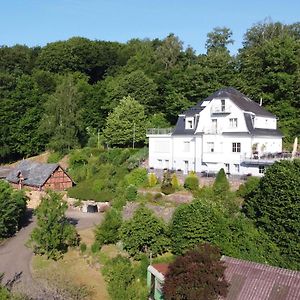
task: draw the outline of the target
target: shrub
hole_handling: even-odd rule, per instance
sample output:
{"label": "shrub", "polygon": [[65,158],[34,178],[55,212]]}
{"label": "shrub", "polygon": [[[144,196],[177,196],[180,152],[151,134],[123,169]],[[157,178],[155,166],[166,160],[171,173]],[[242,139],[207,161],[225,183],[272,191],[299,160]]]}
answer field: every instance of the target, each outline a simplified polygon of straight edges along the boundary
{"label": "shrub", "polygon": [[182,254],[187,249],[189,249],[200,243],[207,242],[214,242],[219,234],[223,234],[223,228],[225,231],[225,225],[226,221],[222,213],[220,212],[209,203],[204,201],[197,200],[188,205],[184,204],[179,206],[174,212],[170,226],[170,232],[172,251],[176,254]]}
{"label": "shrub", "polygon": [[150,210],[144,207],[141,207],[136,210],[132,219],[124,223],[121,228],[120,235],[122,241],[124,245],[124,249],[132,256],[139,258],[139,255],[150,251],[155,257],[157,254],[161,254],[166,251],[169,242],[167,236],[167,231],[165,225],[162,220],[158,219]]}
{"label": "shrub", "polygon": [[147,290],[145,282],[146,275],[144,274],[143,278],[139,277],[139,269],[144,267],[142,266],[134,267],[129,259],[121,256],[117,256],[111,260],[106,263],[103,269],[103,274],[108,285],[108,291],[110,295],[112,300],[132,300],[130,299],[142,300],[147,298]]}
{"label": "shrub", "polygon": [[99,246],[100,247],[104,244],[116,243],[119,239],[119,228],[121,227],[122,221],[122,217],[120,212],[115,209],[112,208],[106,213],[104,221],[99,225],[96,227],[95,234],[95,240],[96,242]]}
{"label": "shrub", "polygon": [[86,252],[87,248],[87,245],[85,243],[81,243],[80,246],[80,252],[82,253]]}
{"label": "shrub", "polygon": [[132,185],[129,185],[126,189],[126,194],[125,192],[126,196],[125,195],[126,199],[126,200],[131,201],[132,201],[136,200],[137,196],[137,190],[136,186],[135,186],[131,184]]}
{"label": "shrub", "polygon": [[248,216],[254,220],[258,226],[264,230],[268,235],[277,245],[280,249],[282,255],[289,264],[289,268],[300,270],[300,237],[299,233],[300,215],[300,207],[299,203],[300,195],[300,159],[295,159],[291,161],[283,161],[277,162],[268,168],[265,174],[261,179],[257,188],[254,193],[245,199],[244,210]]}
{"label": "shrub", "polygon": [[180,188],[180,184],[177,176],[175,173],[172,175],[172,181],[171,179],[172,187],[176,190],[178,190]]}
{"label": "shrub", "polygon": [[164,172],[163,178],[161,186],[161,191],[166,195],[167,195],[171,194],[175,192],[175,188],[172,186],[172,182],[171,173],[169,171],[165,171],[167,172]]}
{"label": "shrub", "polygon": [[97,242],[96,242],[92,244],[91,248],[91,252],[94,254],[100,251],[101,247]]}
{"label": "shrub", "polygon": [[37,220],[37,227],[34,228],[31,234],[30,242],[33,247],[34,253],[47,256],[49,258],[56,260],[62,257],[65,252],[67,252],[69,246],[71,247],[79,245],[79,237],[74,226],[70,224],[65,216],[65,213],[67,209],[67,204],[62,199],[62,195],[59,194],[52,191],[49,191],[46,196],[42,198],[41,203],[36,210]]}
{"label": "shrub", "polygon": [[208,300],[219,299],[220,297],[224,298],[227,294],[228,290],[228,284],[225,279],[224,272],[226,267],[222,261],[220,261],[221,256],[220,251],[217,247],[207,244],[203,244],[192,250],[187,251],[184,255],[176,258],[174,262],[169,265],[169,270],[166,275],[163,290],[164,297],[166,300],[177,299],[202,300]]}
{"label": "shrub", "polygon": [[149,173],[148,178],[148,186],[150,187],[154,187],[158,182],[157,175],[156,177],[155,173]]}
{"label": "shrub", "polygon": [[156,200],[161,200],[162,198],[162,194],[160,193],[156,193],[155,195],[154,193],[153,200],[158,201]]}
{"label": "shrub", "polygon": [[14,234],[21,224],[21,222],[25,214],[26,208],[26,203],[28,199],[23,191],[17,191],[12,188],[7,182],[0,180],[0,239],[4,237],[8,237]]}
{"label": "shrub", "polygon": [[61,153],[57,152],[51,152],[47,160],[47,163],[58,163],[63,157],[63,155]]}
{"label": "shrub", "polygon": [[191,191],[195,191],[199,189],[199,180],[197,175],[192,173],[191,173],[185,178],[184,187],[185,188]]}
{"label": "shrub", "polygon": [[215,180],[213,185],[213,189],[216,194],[221,194],[225,192],[228,192],[230,188],[230,186],[226,176],[225,172],[223,168],[221,168],[218,173]]}
{"label": "shrub", "polygon": [[144,168],[138,168],[133,170],[129,173],[129,174],[125,176],[125,180],[128,186],[129,185],[131,184],[137,187],[139,187],[145,185],[147,181],[147,170]]}
{"label": "shrub", "polygon": [[260,178],[258,177],[249,177],[245,183],[241,185],[240,186],[237,192],[237,195],[244,198],[252,197],[255,193],[255,192],[258,187],[260,180]]}

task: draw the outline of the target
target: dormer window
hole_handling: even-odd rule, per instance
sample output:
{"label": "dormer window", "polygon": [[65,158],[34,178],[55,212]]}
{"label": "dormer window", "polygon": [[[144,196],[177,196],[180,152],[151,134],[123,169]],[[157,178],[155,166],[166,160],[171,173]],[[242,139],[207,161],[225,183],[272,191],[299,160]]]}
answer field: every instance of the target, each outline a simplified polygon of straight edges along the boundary
{"label": "dormer window", "polygon": [[225,101],[223,98],[221,101],[221,112],[225,112],[225,107],[226,109],[225,105]]}
{"label": "dormer window", "polygon": [[194,129],[194,118],[186,118],[186,122],[185,127],[187,129]]}

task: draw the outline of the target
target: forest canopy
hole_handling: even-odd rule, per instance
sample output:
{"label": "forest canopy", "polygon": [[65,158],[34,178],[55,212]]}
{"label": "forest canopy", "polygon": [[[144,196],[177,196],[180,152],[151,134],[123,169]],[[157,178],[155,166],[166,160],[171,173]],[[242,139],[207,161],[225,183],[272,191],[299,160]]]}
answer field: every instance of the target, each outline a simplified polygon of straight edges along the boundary
{"label": "forest canopy", "polygon": [[[92,40],[80,37],[74,37],[68,40],[50,43],[43,47],[28,47],[24,45],[0,46],[0,162],[7,161],[36,154],[46,149],[67,151],[71,148],[85,146],[95,135],[113,131],[108,116],[115,112],[124,97],[130,97],[143,107],[147,128],[157,124],[154,114],[161,116],[159,124],[174,125],[178,114],[221,87],[233,86],[257,102],[262,97],[264,106],[278,117],[278,124],[285,137],[285,142],[291,143],[295,137],[300,134],[300,23],[287,25],[277,22],[262,22],[248,29],[244,36],[243,46],[236,55],[231,55],[227,47],[234,42],[232,38],[232,31],[225,27],[215,28],[207,34],[206,53],[198,55],[191,47],[184,47],[182,42],[175,34],[169,34],[165,39],[132,39],[126,43]],[[104,135],[104,142],[110,146],[114,146],[114,142]],[[131,138],[125,138],[125,147]],[[133,129],[126,129],[131,136]],[[116,142],[119,147],[123,143]]]}

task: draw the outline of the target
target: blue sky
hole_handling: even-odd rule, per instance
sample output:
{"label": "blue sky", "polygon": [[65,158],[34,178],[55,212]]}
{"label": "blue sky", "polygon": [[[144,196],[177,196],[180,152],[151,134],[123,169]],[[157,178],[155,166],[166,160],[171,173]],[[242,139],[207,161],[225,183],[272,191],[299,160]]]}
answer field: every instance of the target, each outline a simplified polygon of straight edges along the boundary
{"label": "blue sky", "polygon": [[185,46],[191,45],[199,53],[205,52],[206,34],[217,26],[226,26],[232,29],[235,44],[230,48],[233,54],[241,47],[244,33],[254,24],[267,18],[285,23],[292,23],[300,21],[300,1],[292,0],[279,1],[275,0],[250,0],[246,1],[230,0],[225,1],[217,0],[206,1],[202,0],[110,0],[0,0],[0,45],[13,45],[17,43],[32,46],[38,45],[42,46],[49,42],[67,39],[73,36],[81,36],[93,39],[125,42],[132,38],[163,38],[172,32],[182,40]]}

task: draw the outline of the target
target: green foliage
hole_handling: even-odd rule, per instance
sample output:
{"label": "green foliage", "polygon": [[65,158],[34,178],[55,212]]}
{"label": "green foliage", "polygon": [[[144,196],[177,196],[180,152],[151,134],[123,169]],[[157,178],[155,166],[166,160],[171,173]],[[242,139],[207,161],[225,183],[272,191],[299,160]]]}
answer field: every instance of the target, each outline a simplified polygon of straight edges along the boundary
{"label": "green foliage", "polygon": [[205,242],[209,242],[219,246],[223,254],[239,258],[262,263],[268,263],[279,266],[286,267],[286,262],[280,257],[280,253],[278,248],[264,232],[256,229],[252,222],[246,218],[241,214],[229,215],[227,211],[223,209],[214,203],[201,198],[188,205],[182,205],[177,208],[173,216],[170,227],[170,231],[172,250],[175,254],[182,254],[185,250],[190,249],[197,244]]}
{"label": "green foliage", "polygon": [[250,195],[254,195],[255,192],[258,187],[260,180],[260,178],[258,177],[249,177],[245,183],[241,185],[240,186],[237,192],[237,195],[243,198],[248,198],[252,196]]}
{"label": "green foliage", "polygon": [[146,184],[147,180],[147,170],[144,168],[138,168],[133,170],[129,173],[129,174],[125,176],[125,180],[128,185],[133,185],[137,187],[140,187]]}
{"label": "green foliage", "polygon": [[163,177],[163,179],[161,185],[161,192],[167,195],[171,194],[175,192],[175,189],[172,184],[172,180],[171,173],[169,171],[165,171]]}
{"label": "green foliage", "polygon": [[143,277],[139,277],[140,275],[140,270],[143,266],[134,267],[129,259],[121,256],[117,256],[111,260],[106,263],[104,267],[102,272],[108,285],[108,291],[112,300],[117,300],[121,299],[128,300],[133,299],[142,300],[147,298],[147,292],[146,285],[144,282],[145,274],[143,274]]}
{"label": "green foliage", "polygon": [[95,234],[95,240],[96,242],[99,246],[100,247],[105,244],[116,243],[119,239],[119,228],[121,227],[122,223],[122,217],[120,212],[113,208],[106,212],[106,213],[104,221],[99,225],[96,227]]}
{"label": "green foliage", "polygon": [[104,130],[104,135],[107,141],[110,145],[119,146],[132,146],[134,141],[136,145],[137,144],[143,144],[145,137],[146,130],[145,126],[146,122],[146,118],[144,112],[144,107],[138,102],[129,96],[123,98],[120,102],[118,106],[109,115],[106,122],[106,126]]}
{"label": "green foliage", "polygon": [[300,241],[299,234],[300,212],[299,200],[300,198],[300,159],[291,161],[283,161],[277,162],[268,168],[264,176],[260,181],[256,190],[245,198],[245,202],[244,209],[247,215],[255,221],[258,227],[266,231],[271,240],[278,246],[283,257],[289,264],[289,268],[300,270]]}
{"label": "green foliage", "polygon": [[185,188],[191,191],[197,191],[199,188],[199,179],[197,175],[195,174],[190,173],[185,179],[184,184],[184,188]]}
{"label": "green foliage", "polygon": [[216,178],[213,185],[213,189],[216,194],[220,194],[225,193],[229,191],[230,187],[229,183],[224,170],[222,167],[217,174]]}
{"label": "green foliage", "polygon": [[153,187],[156,186],[157,182],[158,184],[158,179],[156,175],[154,174],[156,173],[149,173],[148,176],[148,185],[149,187]]}
{"label": "green foliage", "polygon": [[85,253],[87,249],[87,245],[84,243],[80,243],[80,251],[81,253]]}
{"label": "green foliage", "polygon": [[137,190],[136,186],[131,184],[132,185],[129,185],[126,189],[125,194],[126,200],[131,201],[135,201],[137,197]]}
{"label": "green foliage", "polygon": [[36,210],[37,222],[37,227],[34,228],[31,234],[30,243],[35,254],[46,255],[48,259],[50,258],[56,260],[62,257],[64,253],[66,253],[69,247],[77,246],[79,243],[79,237],[73,225],[69,224],[65,216],[65,213],[67,209],[67,204],[62,200],[62,196],[56,192],[49,191],[46,196],[42,198],[41,203]]}
{"label": "green foliage", "polygon": [[229,286],[225,279],[224,272],[226,267],[220,259],[221,257],[220,250],[216,247],[206,243],[198,246],[195,249],[187,251],[184,255],[177,257],[169,266],[169,270],[166,275],[163,287],[163,292],[165,300],[178,299],[201,300],[213,300],[221,297],[224,298],[227,294]]}
{"label": "green foliage", "polygon": [[21,222],[26,210],[26,206],[27,198],[23,191],[19,191],[13,190],[7,182],[0,180],[0,238],[8,237],[12,235],[17,231],[20,226]]}
{"label": "green foliage", "polygon": [[148,209],[144,207],[140,207],[135,211],[133,218],[123,223],[121,228],[120,235],[122,241],[124,245],[124,249],[132,256],[139,258],[139,254],[151,252],[155,257],[157,254],[161,254],[166,251],[169,243],[167,236],[167,231],[165,225],[161,220],[154,216],[152,212]]}
{"label": "green foliage", "polygon": [[80,145],[80,137],[82,129],[82,125],[80,103],[82,96],[81,92],[79,90],[77,79],[73,76],[69,75],[62,80],[61,84],[57,86],[56,92],[51,96],[49,98],[45,105],[45,114],[42,120],[40,130],[44,134],[49,138],[49,148],[54,151],[64,153]]}
{"label": "green foliage", "polygon": [[51,152],[47,160],[47,163],[57,163],[62,159],[63,155],[61,153],[57,152]]}
{"label": "green foliage", "polygon": [[171,179],[172,187],[176,190],[178,190],[180,187],[180,183],[176,174],[174,174],[176,173],[172,174],[172,181]]}

